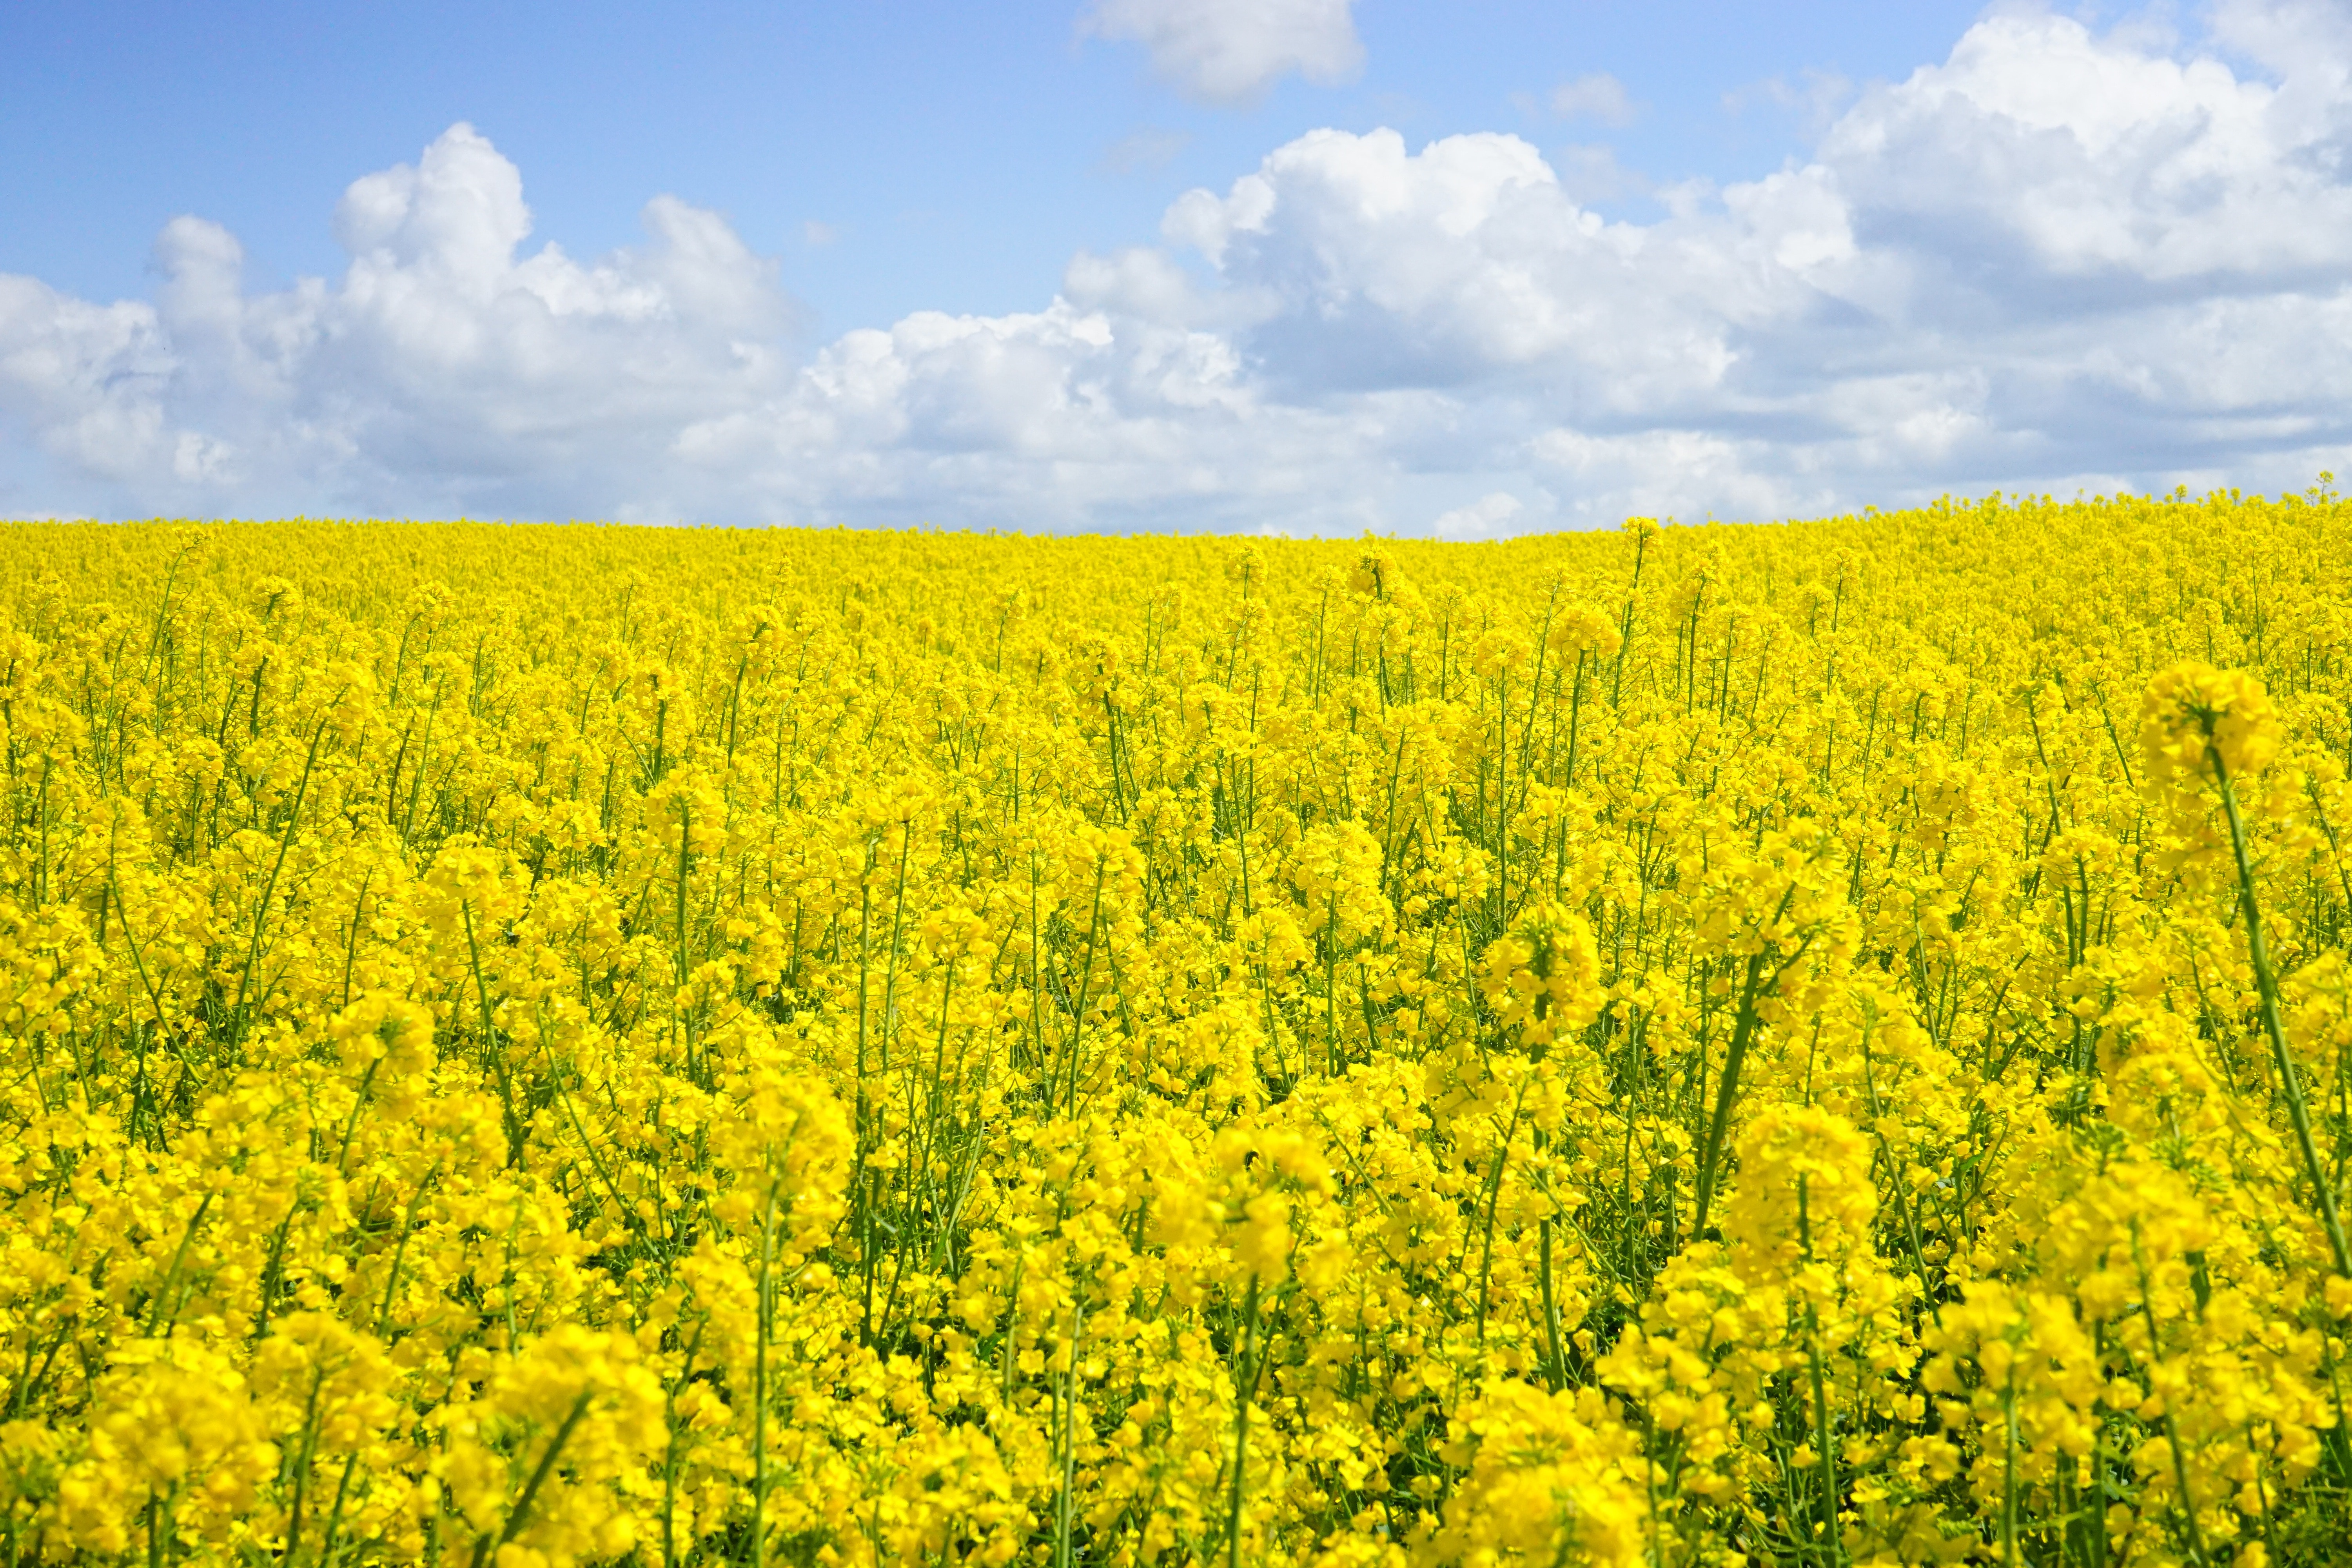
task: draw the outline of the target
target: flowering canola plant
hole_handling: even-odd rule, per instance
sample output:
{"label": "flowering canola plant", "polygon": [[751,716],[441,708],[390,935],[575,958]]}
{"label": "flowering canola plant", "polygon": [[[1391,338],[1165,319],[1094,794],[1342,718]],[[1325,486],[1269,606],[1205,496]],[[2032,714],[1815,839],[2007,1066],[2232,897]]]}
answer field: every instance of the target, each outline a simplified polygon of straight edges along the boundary
{"label": "flowering canola plant", "polygon": [[590,1563],[1466,1564],[2316,1564],[2352,1555],[2346,1171],[2352,1140],[2352,510],[2323,489],[2301,497],[1959,502],[1791,526],[1625,529],[1482,546],[352,524],[12,526],[0,537],[0,1546],[6,1562],[567,1568]]}

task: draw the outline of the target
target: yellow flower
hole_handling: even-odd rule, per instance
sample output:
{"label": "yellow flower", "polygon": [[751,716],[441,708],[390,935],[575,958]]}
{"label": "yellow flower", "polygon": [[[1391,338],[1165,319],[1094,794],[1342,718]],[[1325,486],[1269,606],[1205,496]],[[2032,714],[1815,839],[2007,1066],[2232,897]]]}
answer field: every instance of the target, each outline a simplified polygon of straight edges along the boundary
{"label": "yellow flower", "polygon": [[2142,704],[2141,749],[2150,788],[2218,778],[2216,764],[2232,778],[2252,774],[2269,765],[2280,751],[2283,725],[2260,679],[2243,670],[2221,670],[2194,661],[2176,665],[2156,676],[2147,687]]}
{"label": "yellow flower", "polygon": [[2337,1254],[2352,1015],[2352,505],[2308,496],[1958,500],[1805,524],[1623,529],[1485,544],[320,524],[0,528],[0,1531],[16,1558],[388,1563],[1238,1562],[1414,1568],[1846,1557],[1858,1563],[2076,1557],[2099,1527],[2116,1562],[2320,1561],[2336,1502],[2326,1460],[2351,1289]]}

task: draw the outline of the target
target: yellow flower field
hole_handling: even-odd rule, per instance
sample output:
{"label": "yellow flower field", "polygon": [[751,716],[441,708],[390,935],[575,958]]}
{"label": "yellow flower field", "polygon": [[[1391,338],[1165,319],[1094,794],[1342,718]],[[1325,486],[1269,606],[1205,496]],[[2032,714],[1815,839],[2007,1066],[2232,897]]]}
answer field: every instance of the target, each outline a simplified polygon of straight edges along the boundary
{"label": "yellow flower field", "polygon": [[0,529],[0,1533],[7,1562],[568,1568],[572,1563],[1507,1564],[2333,1563],[2352,1552],[2346,1167],[2352,1147],[2352,506],[2305,498],[1961,502],[1784,527],[1655,527],[1476,546],[314,523]]}

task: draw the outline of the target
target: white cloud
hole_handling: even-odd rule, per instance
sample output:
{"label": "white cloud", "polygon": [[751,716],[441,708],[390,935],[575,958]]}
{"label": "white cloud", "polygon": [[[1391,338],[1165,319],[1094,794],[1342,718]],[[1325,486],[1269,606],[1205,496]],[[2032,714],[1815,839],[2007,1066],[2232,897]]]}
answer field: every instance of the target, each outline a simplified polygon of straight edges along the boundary
{"label": "white cloud", "polygon": [[803,242],[807,247],[817,248],[832,245],[840,238],[840,230],[836,226],[816,219],[807,219],[802,225]]}
{"label": "white cloud", "polygon": [[1580,526],[1602,526],[1630,515],[1694,517],[1714,514],[1751,519],[1813,514],[1835,509],[1832,496],[1793,477],[1776,473],[1771,443],[1759,438],[1738,439],[1707,430],[1664,428],[1601,437],[1563,426],[1537,435],[1528,447],[1538,470],[1567,484],[1579,500],[1565,520]]}
{"label": "white cloud", "polygon": [[2285,87],[2240,77],[2213,56],[2177,59],[2097,37],[2070,17],[2020,12],[1991,16],[1970,30],[1943,65],[1923,68],[1904,83],[1869,91],[1828,132],[1819,159],[1837,171],[1845,197],[1886,225],[1912,225],[1962,263],[2047,278],[2126,276],[2148,283],[2222,273],[2249,275],[2340,267],[2352,258],[2352,190],[2338,175],[2343,132],[2320,117],[2292,113],[2306,72],[2335,81],[2343,66],[2322,54],[2288,62]]}
{"label": "white cloud", "polygon": [[176,361],[152,306],[126,302],[102,307],[62,295],[30,278],[0,275],[0,408],[37,433],[53,458],[100,479],[130,477],[152,458],[166,433],[155,392],[171,374]]}
{"label": "white cloud", "polygon": [[2224,482],[2275,490],[2352,461],[2352,36],[2333,9],[2245,0],[2212,14],[2209,45],[2007,10],[1972,27],[1943,61],[1858,94],[1824,131],[1813,155],[1750,183],[1667,186],[1655,222],[1611,221],[1585,207],[1593,171],[1505,134],[1465,134],[1413,148],[1394,132],[1312,132],[1218,191],[1193,190],[1167,209],[1159,243],[1076,256],[1043,309],[992,318],[921,312],[796,353],[780,279],[719,216],[663,196],[645,207],[646,244],[592,260],[533,243],[519,172],[475,132],[456,127],[415,163],[356,181],[336,214],[351,262],[339,278],[249,293],[235,238],[194,217],[165,227],[152,300],[94,304],[26,278],[0,276],[0,511],[497,513],[980,525],[1496,532],[1653,515],[1798,516],[1966,489]]}
{"label": "white cloud", "polygon": [[1650,187],[1646,178],[1620,163],[1613,148],[1604,143],[1569,144],[1554,150],[1549,158],[1564,193],[1580,204],[1605,202],[1622,196],[1645,193]]}
{"label": "white cloud", "polygon": [[1591,119],[1613,128],[1632,124],[1638,110],[1622,82],[1612,75],[1603,72],[1584,75],[1557,86],[1550,96],[1552,111],[1564,117]]}
{"label": "white cloud", "polygon": [[1517,137],[1484,133],[1446,138],[1413,153],[1394,131],[1360,135],[1318,130],[1278,150],[1222,198],[1195,191],[1171,207],[1167,234],[1213,264],[1228,289],[1258,301],[1250,337],[1273,382],[1297,390],[1386,386],[1454,387],[1532,376],[1599,405],[1636,409],[1707,395],[1732,371],[1738,329],[1801,313],[1816,296],[1808,275],[1852,251],[1844,212],[1815,170],[1775,176],[1758,197],[1732,193],[1750,211],[1647,226],[1609,222],[1570,199],[1542,155]]}
{"label": "white cloud", "polygon": [[1349,12],[1354,0],[1095,0],[1079,19],[1081,31],[1109,39],[1143,43],[1158,76],[1184,95],[1209,103],[1237,104],[1255,100],[1277,79],[1295,71],[1314,82],[1328,84],[1349,79],[1361,66],[1364,53]]}
{"label": "white cloud", "polygon": [[113,481],[117,506],[313,510],[390,500],[431,510],[484,507],[532,513],[610,510],[618,494],[656,474],[676,427],[717,405],[736,404],[788,383],[791,369],[779,337],[795,312],[773,274],[718,216],[659,196],[643,211],[649,245],[583,265],[553,245],[519,255],[531,225],[518,170],[468,126],[458,125],[432,144],[418,162],[355,181],[335,211],[335,231],[352,258],[338,284],[308,279],[279,294],[246,295],[238,243],[218,226],[186,216],[166,226],[155,249],[163,281],[154,300],[98,307],[59,297],[30,279],[0,279],[0,409],[17,415],[48,453],[94,479]]}
{"label": "white cloud", "polygon": [[1430,528],[1433,534],[1441,539],[1475,540],[1495,537],[1514,518],[1525,510],[1522,501],[1508,492],[1492,492],[1471,503],[1439,515]]}

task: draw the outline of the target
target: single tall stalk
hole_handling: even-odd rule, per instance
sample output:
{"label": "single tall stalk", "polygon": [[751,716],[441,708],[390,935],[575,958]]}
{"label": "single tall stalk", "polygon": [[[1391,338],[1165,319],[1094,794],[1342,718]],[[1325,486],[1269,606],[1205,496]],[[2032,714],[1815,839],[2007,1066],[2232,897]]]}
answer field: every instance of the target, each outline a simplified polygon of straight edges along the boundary
{"label": "single tall stalk", "polygon": [[1738,1089],[1739,1072],[1758,1019],[1754,1007],[1764,956],[1759,952],[1749,956],[1733,1036],[1717,1085],[1716,1102],[1705,1142],[1701,1146],[1696,1181],[1695,1208],[1691,1234],[1693,1240],[1704,1238],[1710,1206],[1717,1184],[1717,1171]]}
{"label": "single tall stalk", "polygon": [[2251,963],[2255,973],[2263,1024],[2272,1049],[2283,1096],[2338,1274],[2352,1279],[2352,1247],[2348,1247],[2334,1190],[2317,1152],[2300,1081],[2284,1037],[2276,979],[2267,950],[2242,817],[2227,765],[2212,738],[2210,720],[2207,723],[2206,752],[2212,766],[2230,830],[2242,914],[2245,918]]}
{"label": "single tall stalk", "polygon": [[767,1427],[769,1392],[769,1352],[772,1324],[772,1253],[780,1184],[772,1181],[762,1221],[755,1314],[754,1419],[751,1553],[752,1568],[765,1568],[767,1534],[764,1508],[768,1487]]}
{"label": "single tall stalk", "polygon": [[583,1390],[577,1397],[527,1482],[496,1540],[486,1533],[478,1538],[472,1558],[472,1568],[485,1568],[495,1550],[511,1542],[527,1525],[539,1492],[554,1471],[565,1446],[587,1411],[593,1390]]}
{"label": "single tall stalk", "polygon": [[1242,1361],[1235,1376],[1235,1426],[1233,1477],[1228,1510],[1225,1554],[1227,1568],[1239,1568],[1245,1479],[1245,1464],[1249,1406],[1259,1377],[1258,1335],[1260,1312],[1259,1281],[1254,1270],[1246,1289]]}
{"label": "single tall stalk", "polygon": [[[314,730],[271,871],[254,912],[249,945],[230,1017],[232,1045],[241,1045],[247,1026],[246,1009],[254,972],[259,961],[269,905],[274,898],[300,820],[300,815],[329,718],[323,713]],[[330,710],[343,694],[340,692],[328,705]]]}
{"label": "single tall stalk", "polygon": [[1545,1365],[1546,1383],[1549,1392],[1558,1393],[1565,1383],[1565,1370],[1561,1347],[1562,1327],[1553,1280],[1553,1221],[1548,1217],[1539,1222],[1539,1279],[1547,1352]]}
{"label": "single tall stalk", "polygon": [[[1774,985],[1802,956],[1813,939],[1809,934],[1793,953],[1774,968],[1769,980],[1764,977],[1765,954],[1760,951],[1748,958],[1735,1026],[1706,1136],[1701,1151],[1696,1183],[1695,1209],[1691,1237],[1693,1240],[1704,1239],[1709,1208],[1719,1185],[1720,1166],[1744,1058],[1760,1019],[1756,1008],[1757,999]],[[1793,884],[1783,895],[1769,923],[1776,924],[1793,900],[1796,889]]]}

